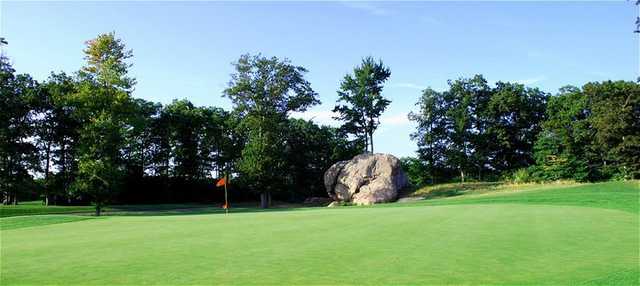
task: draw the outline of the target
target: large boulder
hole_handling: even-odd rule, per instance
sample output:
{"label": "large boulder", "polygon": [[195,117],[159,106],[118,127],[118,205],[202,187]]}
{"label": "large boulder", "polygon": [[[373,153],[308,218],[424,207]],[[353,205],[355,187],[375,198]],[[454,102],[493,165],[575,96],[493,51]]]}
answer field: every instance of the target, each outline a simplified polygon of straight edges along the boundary
{"label": "large boulder", "polygon": [[356,204],[370,204],[393,201],[397,198],[398,192],[408,184],[408,180],[401,167],[400,160],[393,156],[388,154],[361,154],[348,161],[341,161],[331,166],[324,174],[324,183],[328,194],[334,201],[349,202]]}

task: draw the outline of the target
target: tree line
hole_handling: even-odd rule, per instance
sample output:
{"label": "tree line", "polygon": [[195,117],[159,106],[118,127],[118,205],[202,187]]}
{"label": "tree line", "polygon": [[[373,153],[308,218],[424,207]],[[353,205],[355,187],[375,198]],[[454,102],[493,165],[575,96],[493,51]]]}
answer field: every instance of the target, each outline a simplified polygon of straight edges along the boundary
{"label": "tree line", "polygon": [[640,178],[640,84],[628,81],[608,81],[587,83],[583,87],[565,86],[555,96],[517,83],[498,82],[492,87],[480,74],[472,78],[449,81],[449,87],[443,91],[425,89],[418,103],[420,109],[409,114],[410,119],[417,123],[417,131],[411,135],[418,145],[418,158],[404,158],[404,164],[416,185],[451,181],[508,179],[518,182],[562,180],[590,181]]}
{"label": "tree line", "polygon": [[[0,125],[0,193],[4,204],[17,204],[19,200],[42,197],[46,204],[95,204],[98,216],[104,205],[115,202],[124,203],[213,202],[223,194],[215,189],[215,180],[226,175],[230,180],[231,195],[239,199],[247,199],[259,193],[262,207],[268,207],[273,193],[278,199],[299,200],[313,196],[326,196],[322,180],[324,171],[335,162],[349,159],[373,146],[373,133],[379,123],[378,118],[389,102],[381,96],[382,84],[390,75],[389,68],[371,58],[365,58],[352,75],[346,75],[340,91],[341,99],[336,111],[347,122],[340,128],[317,125],[311,121],[290,118],[290,113],[303,111],[320,102],[317,94],[305,78],[306,69],[292,64],[289,60],[259,55],[242,55],[234,65],[234,72],[223,96],[231,100],[234,108],[229,111],[216,107],[199,107],[186,100],[176,100],[166,105],[132,97],[136,81],[129,73],[133,54],[114,33],[106,33],[86,42],[83,67],[73,74],[53,73],[43,82],[36,81],[29,74],[17,74],[4,54],[0,58],[1,102]],[[3,38],[0,44],[8,44]]]}
{"label": "tree line", "polygon": [[[94,203],[97,214],[107,203],[219,202],[223,193],[215,189],[215,179],[228,176],[233,199],[260,198],[261,206],[268,207],[272,198],[295,201],[314,196],[326,196],[322,182],[324,171],[335,162],[348,159],[361,152],[374,152],[373,135],[380,123],[379,118],[391,102],[381,94],[392,71],[381,61],[368,56],[341,80],[334,112],[342,125],[337,128],[317,125],[311,121],[290,118],[291,112],[302,112],[321,102],[306,77],[307,70],[284,59],[259,55],[242,55],[233,65],[234,71],[222,96],[232,101],[233,109],[196,106],[187,100],[176,100],[166,105],[132,97],[136,81],[129,73],[133,54],[114,33],[106,33],[86,42],[83,68],[71,74],[53,73],[41,83],[26,74],[17,74],[4,54],[0,55],[0,193],[4,204],[16,204],[21,200],[41,197],[48,204],[71,204]],[[501,82],[491,85],[480,74],[472,78],[452,80],[446,90],[425,89],[409,119],[418,124],[411,137],[418,144],[417,157],[402,159],[405,170],[415,186],[453,181],[514,179],[518,181],[571,179],[581,181],[639,178],[640,174],[640,87],[635,82],[611,81],[589,83],[580,88],[567,86],[554,95],[516,83]],[[4,38],[0,45],[8,44]]]}

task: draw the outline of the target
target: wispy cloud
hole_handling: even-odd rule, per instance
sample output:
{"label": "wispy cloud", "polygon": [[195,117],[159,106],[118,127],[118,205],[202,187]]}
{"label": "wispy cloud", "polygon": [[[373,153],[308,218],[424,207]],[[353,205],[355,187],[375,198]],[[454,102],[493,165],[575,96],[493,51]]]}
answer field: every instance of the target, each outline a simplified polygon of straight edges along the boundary
{"label": "wispy cloud", "polygon": [[378,5],[376,5],[370,2],[354,1],[340,1],[339,3],[344,6],[347,7],[360,10],[370,14],[378,16],[382,16],[390,14],[390,11]]}
{"label": "wispy cloud", "polygon": [[517,80],[514,82],[525,85],[529,85],[537,83],[546,79],[547,78],[543,76],[539,76],[539,77],[530,78]]}
{"label": "wispy cloud", "polygon": [[423,90],[427,88],[426,86],[410,83],[398,83],[394,84],[391,84],[391,86],[405,88],[415,89],[419,90]]}

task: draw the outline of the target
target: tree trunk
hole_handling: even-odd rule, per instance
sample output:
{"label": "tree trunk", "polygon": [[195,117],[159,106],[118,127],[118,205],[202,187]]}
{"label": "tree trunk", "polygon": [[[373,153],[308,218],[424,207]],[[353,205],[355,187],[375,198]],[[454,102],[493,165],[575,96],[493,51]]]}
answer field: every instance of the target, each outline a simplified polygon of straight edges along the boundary
{"label": "tree trunk", "polygon": [[373,154],[374,152],[373,135],[373,132],[370,132],[369,136],[370,140],[371,153]]}
{"label": "tree trunk", "polygon": [[463,185],[465,181],[465,175],[463,170],[461,169],[460,168],[461,182]]}
{"label": "tree trunk", "polygon": [[101,206],[100,204],[96,204],[95,213],[96,216],[100,216],[101,214]]}
{"label": "tree trunk", "polygon": [[50,140],[47,144],[46,158],[45,175],[44,181],[45,183],[45,206],[49,206],[49,197],[48,199],[49,193],[49,185],[50,187],[49,178],[50,159],[51,147],[51,142]]}
{"label": "tree trunk", "polygon": [[367,153],[369,149],[369,141],[367,133],[365,131],[364,135],[365,151],[364,153]]}
{"label": "tree trunk", "polygon": [[270,196],[268,192],[264,192],[260,193],[260,208],[261,208],[265,209],[269,207],[270,200],[269,198]]}

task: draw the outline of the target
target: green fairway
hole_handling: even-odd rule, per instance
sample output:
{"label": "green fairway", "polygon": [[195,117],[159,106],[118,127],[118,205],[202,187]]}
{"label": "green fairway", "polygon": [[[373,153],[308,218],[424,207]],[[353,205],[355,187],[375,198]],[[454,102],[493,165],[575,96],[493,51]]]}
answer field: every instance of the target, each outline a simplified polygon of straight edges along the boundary
{"label": "green fairway", "polygon": [[1,285],[28,284],[83,284],[171,284],[503,284],[556,285],[560,284],[637,285],[639,277],[639,247],[638,182],[585,185],[576,187],[532,189],[518,193],[491,194],[373,207],[318,208],[305,211],[286,211],[233,213],[228,216],[216,214],[152,216],[120,216],[74,219],[69,216],[51,216],[52,223],[28,222],[24,217],[2,218]]}

